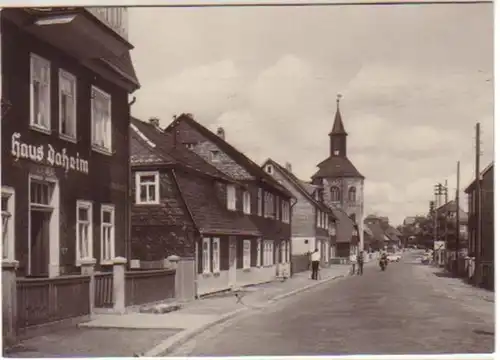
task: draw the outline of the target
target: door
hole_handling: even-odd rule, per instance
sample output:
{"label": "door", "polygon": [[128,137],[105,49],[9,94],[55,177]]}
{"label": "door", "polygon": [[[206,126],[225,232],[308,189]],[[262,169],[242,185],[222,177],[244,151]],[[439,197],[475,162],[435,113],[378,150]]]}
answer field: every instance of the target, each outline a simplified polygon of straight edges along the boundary
{"label": "door", "polygon": [[274,248],[274,257],[275,261],[274,262],[276,265],[275,269],[276,273],[276,276],[280,276],[280,252],[281,248],[280,246],[276,246],[276,242]]}
{"label": "door", "polygon": [[51,212],[47,211],[35,210],[31,209],[30,213],[31,235],[31,249],[30,262],[31,276],[48,276],[49,263],[50,223]]}
{"label": "door", "polygon": [[236,247],[236,237],[234,236],[230,236],[229,239],[229,260],[228,258],[229,266],[229,270],[228,279],[229,285],[230,287],[234,287],[236,286],[237,276],[237,269],[236,258],[237,254]]}

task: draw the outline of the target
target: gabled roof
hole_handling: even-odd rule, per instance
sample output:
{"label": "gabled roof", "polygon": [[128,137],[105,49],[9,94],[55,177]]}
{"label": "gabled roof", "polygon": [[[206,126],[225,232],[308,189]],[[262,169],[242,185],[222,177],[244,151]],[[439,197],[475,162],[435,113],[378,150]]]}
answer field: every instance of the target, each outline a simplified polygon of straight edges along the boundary
{"label": "gabled roof", "polygon": [[[456,213],[456,202],[455,200],[451,200],[437,208],[436,210],[438,214],[442,214],[447,212],[452,213]],[[466,222],[468,221],[468,217],[467,213],[460,208],[459,209],[459,218],[461,222]]]}
{"label": "gabled roof", "polygon": [[388,225],[385,230],[385,234],[389,237],[390,240],[395,241],[400,241],[400,240],[399,236],[403,235],[396,229],[390,225]]}
{"label": "gabled roof", "polygon": [[257,164],[250,159],[245,155],[219,136],[211,131],[207,128],[196,121],[192,117],[185,114],[181,114],[169,125],[165,128],[165,132],[170,132],[182,121],[193,127],[195,129],[229,156],[236,162],[243,167],[255,177],[255,178],[272,187],[287,197],[292,199],[293,195],[288,190],[276,181],[273,177],[268,174]]}
{"label": "gabled roof", "polygon": [[320,202],[316,200],[304,185],[304,182],[300,180],[292,173],[275,161],[269,158],[269,159],[265,161],[261,168],[263,168],[268,164],[273,165],[277,170],[281,172],[284,177],[311,203],[316,207],[329,214],[334,216],[331,210],[327,205]]}
{"label": "gabled roof", "polygon": [[365,229],[370,229],[371,233],[372,231],[372,236],[375,241],[383,243],[386,239],[385,233],[384,232],[382,228],[378,222],[367,222],[369,223],[365,223]]}
{"label": "gabled roof", "polygon": [[165,132],[151,124],[132,117],[130,129],[132,135],[131,148],[131,158],[134,162],[131,165],[150,165],[145,159],[153,159],[158,162],[160,159],[164,159],[163,165],[173,165],[178,164],[193,171],[197,171],[209,176],[231,182],[235,181],[217,169],[195,153],[180,144],[176,144],[171,134]]}
{"label": "gabled roof", "polygon": [[355,167],[347,157],[341,156],[331,156],[317,165],[319,169],[312,177],[312,179],[319,178],[329,178],[344,177],[359,178],[364,179],[364,177]]}
{"label": "gabled roof", "polygon": [[[492,171],[494,167],[494,161],[492,161],[487,167],[483,169],[483,170],[480,174],[480,180],[482,180],[485,175],[486,174],[490,171]],[[469,193],[476,182],[476,179],[475,179],[465,188],[464,192]]]}
{"label": "gabled roof", "polygon": [[193,176],[182,171],[174,172],[174,178],[179,187],[183,198],[193,218],[195,225],[202,234],[248,235],[251,236],[261,236],[260,232],[249,216],[244,215],[240,212],[227,210],[224,203],[218,198],[214,183],[206,179]]}

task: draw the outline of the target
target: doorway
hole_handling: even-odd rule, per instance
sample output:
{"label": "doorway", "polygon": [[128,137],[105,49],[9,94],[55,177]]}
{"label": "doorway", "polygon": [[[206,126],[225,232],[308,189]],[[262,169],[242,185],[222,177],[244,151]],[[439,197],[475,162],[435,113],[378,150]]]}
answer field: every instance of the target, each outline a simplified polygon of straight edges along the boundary
{"label": "doorway", "polygon": [[234,236],[229,236],[229,260],[228,258],[229,265],[228,284],[230,288],[232,288],[236,286],[237,276],[237,270],[236,257],[237,253],[236,244],[236,237]]}
{"label": "doorway", "polygon": [[58,189],[56,181],[50,181],[34,176],[30,176],[29,189],[29,218],[28,243],[29,247],[28,266],[28,276],[37,277],[52,277],[59,275],[59,220],[57,215],[58,203]]}
{"label": "doorway", "polygon": [[30,262],[31,276],[38,277],[48,277],[49,261],[50,235],[50,219],[53,211],[47,211],[36,209],[31,209],[30,213],[31,233],[30,231],[31,239],[30,238],[31,251]]}

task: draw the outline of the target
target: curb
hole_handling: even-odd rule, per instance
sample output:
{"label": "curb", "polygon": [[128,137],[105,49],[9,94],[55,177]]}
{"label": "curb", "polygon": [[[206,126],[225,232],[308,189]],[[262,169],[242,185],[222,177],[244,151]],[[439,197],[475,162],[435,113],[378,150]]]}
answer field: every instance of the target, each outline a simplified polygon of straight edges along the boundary
{"label": "curb", "polygon": [[232,312],[224,314],[217,319],[202,326],[195,328],[181,331],[173,336],[168,338],[152,349],[145,352],[142,356],[145,357],[156,357],[171,351],[178,346],[190,339],[203,332],[211,327],[229,320],[248,308],[242,308]]}
{"label": "curb", "polygon": [[[244,307],[223,315],[217,319],[202,326],[195,328],[181,331],[173,336],[168,338],[153,348],[141,355],[144,357],[152,357],[165,356],[179,346],[194,337],[200,334],[206,330],[214,326],[225,322],[248,310],[248,308]],[[308,285],[298,289],[296,289],[287,293],[276,296],[268,301],[270,303],[275,302],[284,298],[289,297],[314,287],[339,278],[346,277],[346,274],[331,277]]]}

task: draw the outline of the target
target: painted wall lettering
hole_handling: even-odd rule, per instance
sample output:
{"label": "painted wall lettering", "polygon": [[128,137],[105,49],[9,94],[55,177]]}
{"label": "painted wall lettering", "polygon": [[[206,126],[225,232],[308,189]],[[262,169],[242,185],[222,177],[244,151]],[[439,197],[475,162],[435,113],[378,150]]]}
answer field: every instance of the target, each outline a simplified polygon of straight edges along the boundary
{"label": "painted wall lettering", "polygon": [[57,151],[52,145],[48,144],[46,149],[44,145],[34,145],[25,143],[21,141],[21,134],[17,132],[12,134],[11,145],[11,154],[17,162],[20,159],[28,159],[34,162],[40,163],[44,162],[51,166],[64,168],[66,173],[71,169],[72,170],[88,174],[89,171],[88,166],[88,161],[80,158],[78,151],[75,156],[68,156],[66,147],[59,151]]}

